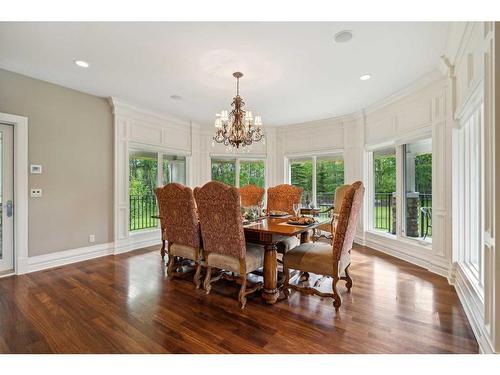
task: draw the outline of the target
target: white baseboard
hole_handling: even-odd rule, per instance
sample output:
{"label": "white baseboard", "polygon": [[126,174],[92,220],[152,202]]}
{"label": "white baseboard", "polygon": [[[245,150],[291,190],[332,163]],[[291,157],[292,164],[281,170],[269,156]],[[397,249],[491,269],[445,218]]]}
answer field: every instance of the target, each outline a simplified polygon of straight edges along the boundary
{"label": "white baseboard", "polygon": [[28,273],[65,265],[95,258],[113,254],[114,247],[112,243],[105,243],[92,246],[86,247],[51,253],[27,258],[27,268],[17,274]]}
{"label": "white baseboard", "polygon": [[447,278],[450,283],[451,267],[445,259],[440,259],[429,254],[426,255],[426,259],[412,255],[412,253],[418,253],[418,251],[424,251],[417,244],[412,246],[419,249],[413,250],[415,249],[405,249],[405,248],[401,241],[395,242],[397,240],[388,239],[381,237],[377,238],[373,235],[371,236],[366,236],[364,241],[366,246],[378,251],[424,268],[431,272]]}
{"label": "white baseboard", "polygon": [[157,245],[161,243],[161,233],[159,229],[153,229],[155,230],[150,230],[130,233],[129,238],[115,241],[114,252],[115,255],[124,253],[138,249],[151,246]]}
{"label": "white baseboard", "polygon": [[69,264],[109,255],[116,255],[146,247],[157,245],[161,243],[159,230],[148,231],[133,233],[128,239],[102,244],[56,252],[27,258],[20,263],[16,275],[34,272],[50,268],[57,267]]}
{"label": "white baseboard", "polygon": [[494,354],[495,352],[489,339],[489,335],[485,330],[484,316],[480,311],[484,311],[484,307],[474,291],[474,289],[460,266],[456,266],[454,269],[454,273],[453,277],[455,290],[463,307],[468,320],[478,343],[480,353],[487,354]]}

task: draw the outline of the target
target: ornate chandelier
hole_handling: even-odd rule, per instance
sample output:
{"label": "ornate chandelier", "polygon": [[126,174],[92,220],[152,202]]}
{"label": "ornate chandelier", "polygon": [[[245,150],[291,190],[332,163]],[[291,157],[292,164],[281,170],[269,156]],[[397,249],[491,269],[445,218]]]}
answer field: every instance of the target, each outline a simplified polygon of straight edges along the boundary
{"label": "ornate chandelier", "polygon": [[239,94],[239,79],[244,75],[240,72],[236,72],[232,74],[237,80],[237,92],[231,105],[233,109],[230,113],[224,110],[217,114],[215,122],[216,133],[213,139],[215,142],[224,144],[227,147],[236,147],[236,148],[248,146],[254,142],[258,142],[264,138],[264,133],[262,127],[262,120],[260,116],[253,116],[251,111],[242,109],[245,104]]}

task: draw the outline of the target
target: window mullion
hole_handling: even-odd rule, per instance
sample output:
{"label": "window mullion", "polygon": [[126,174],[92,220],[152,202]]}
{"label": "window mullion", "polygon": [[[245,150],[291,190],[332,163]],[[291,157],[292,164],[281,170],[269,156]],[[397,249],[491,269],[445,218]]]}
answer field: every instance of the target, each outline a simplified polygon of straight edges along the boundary
{"label": "window mullion", "polygon": [[317,160],[317,156],[313,156],[312,159],[312,201],[314,205],[314,207],[317,207],[317,172],[316,168]]}
{"label": "window mullion", "polygon": [[157,153],[157,186],[163,186],[163,154],[161,153]]}
{"label": "window mullion", "polygon": [[235,174],[236,172],[235,179],[235,186],[239,188],[240,186],[240,159],[238,158],[236,158],[235,163]]}

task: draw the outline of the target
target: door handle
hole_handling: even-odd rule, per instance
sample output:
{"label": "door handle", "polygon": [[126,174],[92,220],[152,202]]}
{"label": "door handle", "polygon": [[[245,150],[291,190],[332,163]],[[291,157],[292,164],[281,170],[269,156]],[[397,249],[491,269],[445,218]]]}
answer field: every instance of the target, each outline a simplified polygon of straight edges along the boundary
{"label": "door handle", "polygon": [[13,204],[12,200],[8,200],[6,204],[6,211],[7,217],[12,217],[13,213]]}

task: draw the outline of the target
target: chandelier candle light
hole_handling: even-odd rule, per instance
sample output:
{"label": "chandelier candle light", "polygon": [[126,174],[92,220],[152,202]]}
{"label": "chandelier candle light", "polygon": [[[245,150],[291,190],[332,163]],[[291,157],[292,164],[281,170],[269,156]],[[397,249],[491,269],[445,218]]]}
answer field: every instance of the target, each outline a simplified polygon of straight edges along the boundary
{"label": "chandelier candle light", "polygon": [[239,79],[244,75],[240,72],[236,72],[232,74],[237,80],[237,91],[236,95],[233,99],[231,106],[233,108],[231,112],[224,110],[216,114],[216,118],[215,123],[216,133],[213,139],[215,142],[224,144],[227,148],[236,147],[236,148],[249,146],[254,142],[258,142],[264,138],[264,133],[262,127],[262,121],[261,116],[253,116],[251,111],[242,109],[245,104],[239,94]]}

